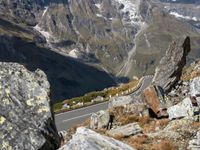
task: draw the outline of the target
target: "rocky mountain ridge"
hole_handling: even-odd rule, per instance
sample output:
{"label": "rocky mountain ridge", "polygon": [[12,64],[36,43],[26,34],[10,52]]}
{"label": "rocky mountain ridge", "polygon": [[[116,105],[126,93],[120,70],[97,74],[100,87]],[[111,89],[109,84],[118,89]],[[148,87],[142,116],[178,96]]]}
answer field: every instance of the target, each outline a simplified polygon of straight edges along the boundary
{"label": "rocky mountain ridge", "polygon": [[[128,102],[124,97],[124,104],[114,106],[113,104],[108,110],[102,110],[96,113],[92,114],[91,118],[81,125],[93,130],[95,137],[98,132],[102,136],[107,136],[123,142],[129,145],[134,149],[145,149],[152,150],[169,149],[173,150],[180,149],[184,149],[195,150],[200,148],[199,142],[200,118],[199,120],[200,112],[199,114],[200,107],[199,98],[200,90],[199,88],[200,80],[199,76],[200,70],[199,71],[200,61],[194,63],[184,69],[186,63],[180,64],[180,60],[185,61],[187,54],[190,50],[190,42],[189,37],[183,40],[179,39],[177,43],[173,42],[163,58],[161,59],[161,64],[157,67],[165,69],[163,70],[158,69],[154,77],[154,81],[161,84],[155,84],[155,82],[142,92],[140,98],[132,97],[132,101],[129,96]],[[69,132],[64,135],[66,144],[63,148],[64,149],[70,145],[75,144],[76,140],[75,136],[79,134],[79,130],[82,130],[83,127],[79,127],[75,135],[71,136],[75,131],[74,129],[69,130]],[[87,132],[82,132],[84,147],[91,146],[96,143],[95,148],[97,150],[101,150],[103,140],[99,139],[98,144],[94,140],[87,139]],[[189,79],[185,80],[186,75],[188,71],[193,75]],[[169,58],[174,58],[175,55],[181,59],[176,59],[172,62]],[[103,146],[109,149],[113,148],[108,144]],[[166,88],[163,79],[171,89]],[[167,61],[162,65],[163,60]],[[170,80],[174,78],[179,80]],[[176,52],[180,52],[178,56]],[[180,73],[172,73],[177,71]],[[123,99],[123,97],[119,97],[119,99]],[[161,81],[159,76],[162,76]],[[181,73],[182,78],[179,77]],[[82,149],[79,146],[78,149]],[[172,81],[174,82],[167,82]]]}
{"label": "rocky mountain ridge", "polygon": [[[105,1],[99,0],[79,1],[75,0],[71,1],[65,0],[61,0],[57,1],[53,0],[36,1],[30,0],[26,1],[20,0],[9,1],[4,0],[0,1],[1,33],[4,42],[2,48],[2,55],[7,57],[0,61],[16,61],[22,63],[27,63],[25,59],[27,57],[20,53],[17,47],[21,47],[17,44],[9,44],[13,38],[5,38],[5,36],[21,38],[25,39],[37,45],[36,47],[23,43],[29,47],[28,49],[36,49],[37,56],[45,57],[49,54],[42,54],[40,51],[38,52],[39,47],[43,47],[48,51],[52,51],[61,55],[72,57],[79,62],[104,71],[109,77],[107,79],[113,78],[118,81],[127,81],[134,76],[142,76],[148,74],[153,74],[155,69],[166,50],[170,42],[174,39],[186,35],[190,35],[192,42],[192,51],[188,58],[192,61],[196,59],[199,55],[198,50],[199,50],[198,19],[198,5],[192,4],[178,3],[174,4],[163,2],[156,0],[138,0],[134,1],[128,0],[109,0]],[[77,88],[73,85],[66,86],[54,75],[52,75],[56,82],[57,87],[63,87],[67,90],[60,92],[61,97],[55,96],[55,99],[63,100],[64,99],[82,95],[87,92],[101,89],[115,83],[102,82],[102,85],[98,85],[97,88],[92,87],[85,89],[81,86],[77,95],[66,91]],[[67,77],[66,81],[74,81],[81,85],[77,70],[72,67],[67,67],[73,75],[73,79]],[[45,70],[41,61],[37,60],[41,69]],[[17,54],[17,59],[10,58]],[[194,19],[189,21],[187,16]],[[179,17],[173,15],[178,12]],[[9,27],[15,29],[10,31]],[[186,16],[186,19],[179,16]],[[35,63],[31,65],[38,66]],[[57,62],[59,60],[51,60]],[[121,78],[114,78],[117,76]]]}

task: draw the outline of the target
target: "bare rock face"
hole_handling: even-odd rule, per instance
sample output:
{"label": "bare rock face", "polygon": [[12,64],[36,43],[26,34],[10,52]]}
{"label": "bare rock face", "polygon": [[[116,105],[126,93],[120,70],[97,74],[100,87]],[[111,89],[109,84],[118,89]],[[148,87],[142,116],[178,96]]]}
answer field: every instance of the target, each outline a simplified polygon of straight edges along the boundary
{"label": "bare rock face", "polygon": [[58,2],[52,2],[48,5],[46,10],[41,17],[38,26],[40,30],[46,31],[50,36],[47,37],[50,42],[57,47],[58,51],[62,53],[76,58],[80,58],[86,61],[100,61],[108,70],[107,66],[109,66],[109,71],[115,72],[115,73],[119,72],[119,66],[124,63],[128,56],[128,54],[134,46],[135,42],[133,40],[140,28],[140,24],[141,20],[137,10],[140,4],[134,1],[127,3],[122,2],[124,1],[112,0],[86,0],[75,0],[71,1],[56,3]]}
{"label": "bare rock face", "polygon": [[180,39],[173,42],[172,43],[167,50],[165,55],[161,60],[155,71],[155,74],[153,80],[153,84],[162,87],[165,91],[169,91],[179,80],[181,76],[182,70],[186,63],[186,57],[190,51],[191,50],[190,43],[190,38],[188,37],[185,39]]}
{"label": "bare rock face", "polygon": [[99,134],[93,131],[83,127],[79,127],[81,128],[78,128],[76,134],[74,134],[72,139],[65,145],[61,148],[58,150],[103,150],[101,149],[110,150],[133,150],[135,149],[123,143],[112,138],[107,137]]}
{"label": "bare rock face", "polygon": [[42,7],[43,6],[44,6],[46,0],[25,0],[27,1],[21,0],[14,0],[10,1],[6,0],[1,0],[0,3],[0,14],[9,15],[13,16],[13,18],[17,18],[13,20],[17,22],[23,22],[29,25],[35,25],[37,21],[38,14],[43,12],[41,11]]}
{"label": "bare rock face", "polygon": [[52,116],[51,111],[49,104],[50,101],[49,96],[50,90],[50,86],[45,74],[41,70],[37,70],[33,73],[28,71],[21,65],[14,63],[0,63],[0,127],[0,149],[3,150],[13,149],[14,150],[24,149],[35,150],[39,149],[42,150],[52,150],[56,149],[59,145],[60,140],[55,127]]}
{"label": "bare rock face", "polygon": [[200,97],[200,77],[195,77],[197,78],[192,79],[190,83],[190,92],[191,96],[196,97]]}
{"label": "bare rock face", "polygon": [[92,114],[90,119],[91,119],[90,125],[91,129],[99,129],[107,127],[108,123],[109,125],[110,115],[108,111],[104,111],[102,110],[96,113]]}
{"label": "bare rock face", "polygon": [[194,109],[191,99],[187,97],[188,98],[186,98],[181,102],[176,105],[173,106],[168,108],[169,119],[172,119],[184,117],[192,117],[194,114]]}
{"label": "bare rock face", "polygon": [[190,141],[189,142],[189,147],[188,148],[192,150],[199,150],[200,148],[200,131],[198,131],[195,137],[193,137],[195,138]]}
{"label": "bare rock face", "polygon": [[154,86],[150,86],[152,87],[149,87],[143,91],[142,96],[144,100],[149,106],[149,107],[157,117],[164,117],[168,116],[167,112],[166,111],[166,107],[167,109],[168,105],[170,105],[165,98],[164,92],[160,87]]}
{"label": "bare rock face", "polygon": [[124,126],[119,127],[115,129],[112,129],[107,132],[107,134],[113,137],[118,136],[128,137],[134,135],[141,133],[142,133],[142,130],[138,123],[130,123],[132,124],[128,124]]}

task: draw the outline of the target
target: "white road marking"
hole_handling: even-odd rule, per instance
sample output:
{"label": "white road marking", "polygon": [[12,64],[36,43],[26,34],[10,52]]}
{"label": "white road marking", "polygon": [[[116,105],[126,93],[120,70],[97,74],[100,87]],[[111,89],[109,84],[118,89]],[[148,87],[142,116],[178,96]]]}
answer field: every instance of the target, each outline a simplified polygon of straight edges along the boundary
{"label": "white road marking", "polygon": [[86,115],[79,116],[65,120],[62,121],[63,123],[66,122],[80,118],[81,118],[91,115],[93,113],[88,113],[90,114],[84,114]]}
{"label": "white road marking", "polygon": [[[55,117],[69,113],[83,110],[93,107],[105,104],[105,103],[109,103],[109,101],[108,101],[98,104],[85,107],[78,109],[73,110],[66,112],[58,114],[55,115]],[[137,94],[141,87],[143,86],[144,82],[145,79],[143,79],[142,84],[138,90],[131,94],[132,95],[133,94]],[[154,75],[148,75],[143,78],[149,78],[150,78]]]}
{"label": "white road marking", "polygon": [[88,109],[88,108],[97,106],[102,105],[106,103],[108,103],[108,101],[98,104],[89,106],[82,108],[73,110],[66,112],[54,115],[57,116],[55,117],[69,113],[83,110]]}

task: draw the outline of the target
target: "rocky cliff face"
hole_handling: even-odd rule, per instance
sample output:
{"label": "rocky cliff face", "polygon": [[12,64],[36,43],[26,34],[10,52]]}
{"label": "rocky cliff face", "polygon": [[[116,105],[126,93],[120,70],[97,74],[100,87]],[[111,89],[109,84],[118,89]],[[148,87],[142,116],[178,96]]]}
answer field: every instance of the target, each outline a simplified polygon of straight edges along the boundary
{"label": "rocky cliff face", "polygon": [[[72,57],[82,63],[83,62],[104,70],[110,74],[121,77],[126,80],[132,78],[133,75],[140,76],[147,74],[153,74],[160,60],[165,53],[170,41],[188,34],[191,38],[192,44],[192,51],[189,56],[190,61],[196,59],[199,55],[199,39],[198,20],[199,12],[197,3],[190,4],[177,2],[173,3],[165,2],[157,0],[156,1],[146,0],[137,0],[133,1],[129,0],[90,0],[86,1],[82,0],[75,0],[71,1],[67,0],[48,0],[38,1],[30,0],[26,1],[22,0],[16,0],[10,1],[2,0],[0,3],[0,18],[5,21],[0,20],[0,32],[2,36],[19,37],[35,43],[39,44],[39,47],[31,49],[36,49],[38,55],[42,57],[46,57],[47,53],[43,54],[37,50],[44,46],[47,51],[51,50],[59,54]],[[69,95],[66,91],[77,89],[76,85],[83,85],[78,76],[79,72],[73,67],[69,67],[70,72],[73,72],[73,79],[67,78],[66,82],[70,81],[69,88],[59,80],[64,76],[58,78],[53,75],[54,80],[61,89],[67,88],[58,94],[64,95],[58,98],[60,99],[81,95],[89,91],[99,90],[113,84],[108,84],[107,79],[111,81],[111,78],[106,78],[106,82],[103,82],[96,90],[94,87],[86,89],[82,86],[77,88],[81,90],[78,94]],[[7,54],[1,53],[7,57],[6,61],[13,61],[6,52],[15,50],[15,55],[20,55],[20,62],[25,59],[16,49],[16,47],[21,48],[18,44],[4,44],[2,50]],[[71,81],[75,81],[77,84],[71,86]],[[40,68],[45,71],[50,66]],[[50,61],[59,62],[52,57]],[[42,62],[37,60],[38,64]],[[94,84],[100,83],[96,81]],[[177,17],[176,13],[180,14]],[[180,18],[180,15],[185,16]],[[10,31],[10,28],[15,29]],[[11,40],[14,38],[7,38]],[[7,22],[12,22],[11,24]]]}
{"label": "rocky cliff face", "polygon": [[35,25],[37,21],[37,16],[41,13],[43,6],[45,2],[45,0],[42,1],[38,0],[15,0],[11,1],[5,0],[1,0],[0,5],[0,14],[3,15],[11,17],[13,20],[20,23],[21,22],[23,22],[29,25]]}
{"label": "rocky cliff face", "polygon": [[186,65],[186,58],[188,54],[191,50],[190,42],[190,38],[188,36],[187,38],[183,40],[178,40],[171,43],[173,44],[171,44],[166,52],[165,56],[162,58],[157,68],[156,68],[154,77],[152,82],[156,85],[162,87],[165,91],[169,91],[180,79],[182,72],[183,67]]}
{"label": "rocky cliff face", "polygon": [[70,57],[66,57],[55,52],[44,46],[45,39],[35,32],[26,26],[22,26],[11,21],[6,21],[7,17],[0,20],[0,60],[4,62],[16,62],[25,65],[28,69],[33,71],[39,68],[45,72],[51,85],[51,95],[52,101],[56,102],[56,101],[83,95],[87,92],[97,90],[101,90],[107,87],[115,85],[115,82],[112,77],[113,76],[99,69],[87,64],[82,63],[76,59]]}
{"label": "rocky cliff face", "polygon": [[[119,0],[109,0],[105,1],[99,0],[77,1],[77,0],[72,1],[64,0],[56,1],[52,0],[38,1],[28,0],[30,1],[19,1],[21,0],[9,1],[3,0],[0,4],[2,15],[7,15],[15,21],[25,23],[32,26],[46,38],[49,46],[58,52],[77,58],[80,58],[87,62],[98,63],[108,70],[112,73],[116,74],[123,68],[122,72],[126,72],[129,70],[126,59],[132,56],[134,51],[135,41],[134,42],[135,37],[142,25],[142,19],[139,12],[139,0],[134,1],[126,0],[127,1]],[[8,10],[6,14],[4,14],[5,10]]]}
{"label": "rocky cliff face", "polygon": [[[111,72],[115,74],[120,71],[126,60],[133,52],[131,51],[135,44],[134,39],[142,25],[142,21],[139,12],[139,1],[133,2],[129,0],[125,1],[119,0],[106,0],[108,1],[96,0],[80,1],[74,0],[67,3],[59,3],[51,2],[46,8],[36,28],[39,32],[44,31],[48,34],[45,35],[53,47],[55,47],[60,52],[71,56],[76,58],[80,58],[86,61],[92,61],[93,56],[105,68]],[[127,71],[126,67],[124,71]]]}
{"label": "rocky cliff face", "polygon": [[[119,140],[129,145],[134,149],[147,149],[151,150],[170,149],[183,149],[198,150],[200,147],[199,139],[200,121],[200,80],[199,73],[193,76],[186,79],[187,73],[188,71],[194,75],[194,72],[199,72],[200,68],[200,62],[194,62],[189,68],[187,67],[177,85],[168,93],[164,92],[161,87],[151,86],[143,91],[144,101],[139,101],[134,97],[132,97],[132,102],[130,101],[121,102],[105,111],[102,110],[90,116],[90,126],[88,120],[81,125],[94,130],[96,132],[81,127],[77,129],[76,134],[73,128],[68,132],[65,139],[70,141],[63,147],[63,150],[72,148],[77,146],[78,149],[86,149],[86,147],[90,147],[94,149],[100,149],[104,147],[111,149],[109,137]],[[127,149],[122,145],[117,143],[119,149]],[[116,145],[116,141],[112,143],[113,149]],[[162,71],[164,72],[168,73],[168,68]],[[79,146],[75,145],[75,143],[83,143]],[[105,145],[101,144],[103,140]],[[109,119],[109,114],[112,119]],[[68,136],[73,133],[73,136]]]}
{"label": "rocky cliff face", "polygon": [[[188,57],[188,61],[191,62],[195,60],[195,59],[199,57],[199,45],[197,44],[199,40],[199,34],[198,36],[199,31],[198,27],[199,21],[198,22],[199,13],[198,8],[199,10],[199,4],[195,4],[190,0],[190,4],[179,1],[168,3],[161,1],[156,0],[154,1],[143,1],[141,7],[142,12],[146,12],[145,18],[148,25],[147,27],[143,29],[137,37],[136,46],[137,44],[135,57],[133,57],[132,70],[129,74],[134,74],[139,76],[146,74],[153,74],[154,71],[160,60],[164,55],[169,44],[175,39],[180,38],[184,36],[190,36],[192,43],[192,50]],[[147,7],[149,9],[144,9]]]}
{"label": "rocky cliff face", "polygon": [[45,150],[52,150],[57,149],[60,143],[60,139],[57,133],[51,112],[49,95],[50,91],[50,86],[46,76],[41,70],[36,70],[33,74],[27,70],[22,66],[14,63],[0,63],[0,102],[1,100],[0,109],[0,150],[19,149],[27,149],[34,150],[38,149]]}

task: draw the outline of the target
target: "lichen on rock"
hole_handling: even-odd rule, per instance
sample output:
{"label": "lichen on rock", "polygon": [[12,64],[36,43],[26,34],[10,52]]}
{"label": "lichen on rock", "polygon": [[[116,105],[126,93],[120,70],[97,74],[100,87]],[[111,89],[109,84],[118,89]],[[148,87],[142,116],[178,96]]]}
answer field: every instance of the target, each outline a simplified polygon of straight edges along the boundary
{"label": "lichen on rock", "polygon": [[40,150],[46,149],[50,150],[56,149],[59,145],[59,137],[56,130],[53,120],[49,103],[51,102],[49,97],[50,91],[50,86],[46,76],[41,70],[36,70],[35,72],[31,72],[26,69],[21,65],[14,63],[0,63],[0,111],[0,150],[8,150],[27,149],[31,150],[42,149]]}

